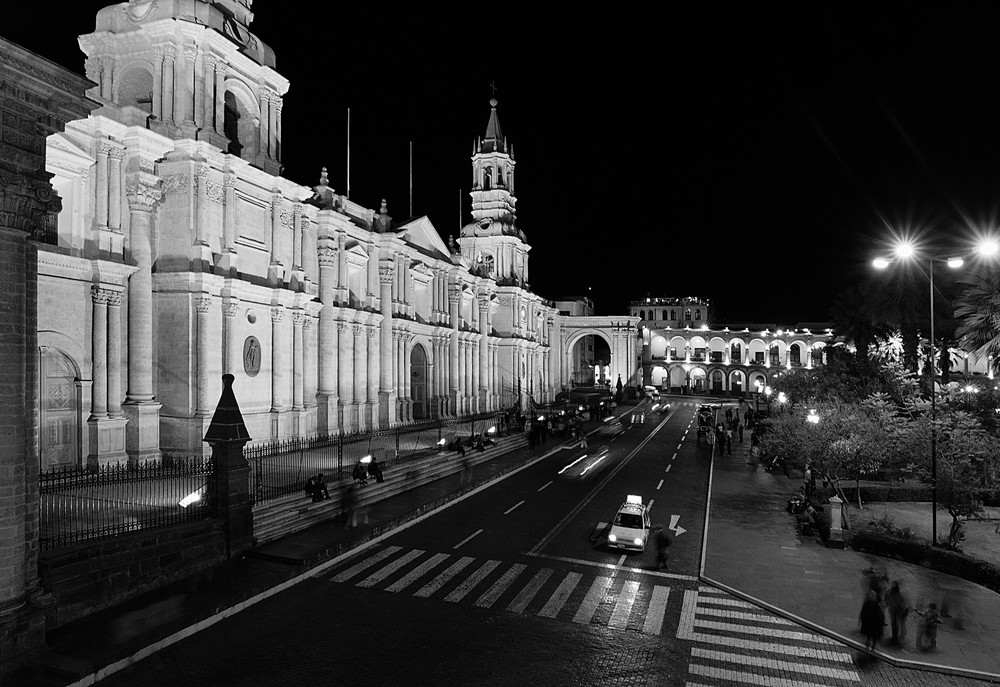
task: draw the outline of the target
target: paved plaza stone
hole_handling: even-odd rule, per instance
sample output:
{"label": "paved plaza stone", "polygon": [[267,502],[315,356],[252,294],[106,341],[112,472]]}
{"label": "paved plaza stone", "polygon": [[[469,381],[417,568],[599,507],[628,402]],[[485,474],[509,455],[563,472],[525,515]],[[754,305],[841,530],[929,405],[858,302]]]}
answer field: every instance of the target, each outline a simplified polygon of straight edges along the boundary
{"label": "paved plaza stone", "polygon": [[786,511],[787,498],[801,486],[800,479],[775,472],[767,472],[747,460],[748,441],[730,456],[714,455],[713,472],[704,577],[803,621],[824,632],[863,644],[858,617],[868,586],[864,571],[874,566],[885,570],[890,580],[898,580],[912,608],[924,609],[929,602],[948,603],[951,617],[940,624],[936,650],[927,653],[916,648],[915,614],[909,614],[906,642],[899,648],[882,641],[878,650],[888,658],[965,673],[988,673],[1000,679],[1000,594],[968,581],[921,566],[853,550],[826,548],[817,536],[798,535],[795,517]]}

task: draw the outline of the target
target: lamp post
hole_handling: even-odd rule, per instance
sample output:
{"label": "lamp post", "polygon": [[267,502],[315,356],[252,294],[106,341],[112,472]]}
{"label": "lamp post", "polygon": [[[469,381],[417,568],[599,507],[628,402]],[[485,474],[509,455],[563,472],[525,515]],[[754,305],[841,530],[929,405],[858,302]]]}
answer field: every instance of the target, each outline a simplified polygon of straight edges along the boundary
{"label": "lamp post", "polygon": [[[943,262],[953,269],[960,267],[965,263],[961,257],[942,259],[927,254],[929,289],[929,328],[930,342],[929,368],[931,404],[931,474],[932,496],[932,544],[937,546],[937,471],[936,448],[936,356],[935,352],[934,281],[934,263],[938,261]],[[980,242],[976,249],[981,255],[988,256],[996,255],[1000,246],[996,241],[991,239]],[[917,251],[912,244],[904,242],[897,245],[894,252],[900,258],[905,260],[915,257]],[[892,263],[892,259],[881,257],[873,259],[873,266],[878,269],[885,269]]]}

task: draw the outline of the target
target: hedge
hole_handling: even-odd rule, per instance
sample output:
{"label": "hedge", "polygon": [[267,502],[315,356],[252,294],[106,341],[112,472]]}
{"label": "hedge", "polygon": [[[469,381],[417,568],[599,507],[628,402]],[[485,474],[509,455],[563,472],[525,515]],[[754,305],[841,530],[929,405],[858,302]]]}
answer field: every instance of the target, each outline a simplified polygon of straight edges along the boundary
{"label": "hedge", "polygon": [[902,539],[867,530],[858,530],[853,532],[850,543],[851,548],[920,565],[924,565],[939,571],[957,576],[1000,593],[1000,566],[948,549],[932,547],[928,541],[920,539]]}
{"label": "hedge", "polygon": [[[914,484],[886,483],[884,484],[867,484],[861,486],[861,496],[863,502],[904,502],[908,501],[925,502],[930,502],[932,498],[930,485],[916,483]],[[984,491],[979,494],[979,499],[984,506],[1000,506],[1000,494],[990,491]],[[847,480],[839,482],[849,502],[857,502],[857,488],[852,482]]]}

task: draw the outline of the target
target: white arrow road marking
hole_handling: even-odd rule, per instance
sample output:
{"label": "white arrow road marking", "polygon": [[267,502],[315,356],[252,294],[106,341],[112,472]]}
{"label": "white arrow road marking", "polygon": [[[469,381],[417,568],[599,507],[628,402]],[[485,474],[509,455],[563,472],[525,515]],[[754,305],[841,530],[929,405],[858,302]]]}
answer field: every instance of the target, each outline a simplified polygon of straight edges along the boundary
{"label": "white arrow road marking", "polygon": [[687,530],[679,526],[678,524],[680,516],[672,513],[670,525],[668,529],[675,532],[675,536],[679,536]]}

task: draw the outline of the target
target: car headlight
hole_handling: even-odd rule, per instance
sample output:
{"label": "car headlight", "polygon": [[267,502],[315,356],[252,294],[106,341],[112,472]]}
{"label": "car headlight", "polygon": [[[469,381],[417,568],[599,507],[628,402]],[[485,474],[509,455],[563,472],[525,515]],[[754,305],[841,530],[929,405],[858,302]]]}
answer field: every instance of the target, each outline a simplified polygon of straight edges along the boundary
{"label": "car headlight", "polygon": [[637,538],[635,539],[634,540],[634,544],[637,546],[642,546],[643,543],[641,538]]}
{"label": "car headlight", "polygon": [[609,542],[616,542],[617,540],[617,538],[615,534],[609,534],[608,538]]}

